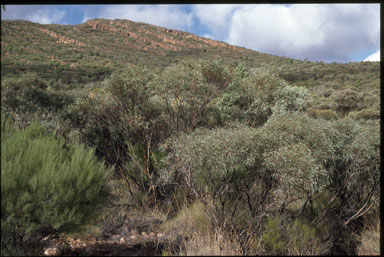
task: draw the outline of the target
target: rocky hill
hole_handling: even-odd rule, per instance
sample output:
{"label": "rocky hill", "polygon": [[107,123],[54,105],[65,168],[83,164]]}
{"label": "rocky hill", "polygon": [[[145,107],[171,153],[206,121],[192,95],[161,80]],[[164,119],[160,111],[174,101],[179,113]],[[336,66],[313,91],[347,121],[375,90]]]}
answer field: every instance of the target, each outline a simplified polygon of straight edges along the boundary
{"label": "rocky hill", "polygon": [[1,20],[1,76],[14,77],[26,72],[36,72],[41,78],[59,80],[66,84],[80,84],[98,81],[102,80],[116,69],[129,65],[143,65],[160,70],[185,58],[212,58],[225,60],[225,64],[234,65],[241,63],[249,67],[265,68],[294,84],[308,86],[329,86],[333,87],[354,86],[358,91],[362,87],[379,87],[379,63],[365,62],[341,64],[303,61],[261,53],[240,47],[198,36],[190,33],[132,21],[118,19],[114,20],[94,19],[78,25],[44,25],[27,21],[17,20]]}

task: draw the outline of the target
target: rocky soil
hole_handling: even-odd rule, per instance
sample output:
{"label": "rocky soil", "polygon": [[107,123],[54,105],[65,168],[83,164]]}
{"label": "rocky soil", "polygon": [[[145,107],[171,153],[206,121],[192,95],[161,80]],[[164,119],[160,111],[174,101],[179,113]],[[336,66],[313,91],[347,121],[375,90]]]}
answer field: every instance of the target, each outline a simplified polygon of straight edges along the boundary
{"label": "rocky soil", "polygon": [[40,239],[42,247],[40,255],[49,256],[141,256],[147,256],[162,255],[162,250],[171,248],[176,249],[181,244],[182,237],[174,233],[162,233],[160,226],[162,222],[160,219],[146,215],[142,215],[135,213],[129,215],[123,214],[121,210],[115,209],[100,223],[101,233],[95,234],[89,234],[78,238],[56,233],[52,234]]}

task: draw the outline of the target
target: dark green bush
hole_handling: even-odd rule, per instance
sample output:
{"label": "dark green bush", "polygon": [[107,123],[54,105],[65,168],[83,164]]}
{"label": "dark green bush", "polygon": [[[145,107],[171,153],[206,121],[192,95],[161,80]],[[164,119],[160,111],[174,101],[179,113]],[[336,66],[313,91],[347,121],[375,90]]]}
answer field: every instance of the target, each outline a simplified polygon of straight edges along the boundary
{"label": "dark green bush", "polygon": [[156,148],[157,144],[172,132],[168,127],[167,121],[161,113],[162,109],[149,87],[148,83],[153,75],[146,70],[139,67],[129,67],[123,71],[115,73],[107,82],[104,95],[95,94],[82,99],[69,107],[64,117],[74,133],[78,135],[80,141],[89,146],[94,147],[98,157],[103,159],[110,165],[114,165],[117,174],[130,181],[144,194],[153,193],[155,189],[154,184],[157,178],[157,164],[162,155]]}
{"label": "dark green bush", "polygon": [[47,116],[50,114],[57,114],[74,101],[74,97],[65,92],[57,91],[49,89],[46,83],[34,74],[28,74],[17,79],[8,79],[2,80],[1,87],[1,105],[3,112],[11,115],[14,120],[18,122],[20,127],[25,127],[29,122],[47,120]]}
{"label": "dark green bush", "polygon": [[37,123],[33,123],[24,130],[14,129],[2,114],[1,127],[1,221],[2,225],[1,248],[2,252],[13,255],[22,248],[27,254],[29,249],[23,249],[25,240],[45,231],[57,230],[61,231],[96,221],[100,212],[107,201],[108,191],[104,183],[112,171],[96,160],[93,150],[88,150],[79,144],[65,145],[65,141],[48,133]]}

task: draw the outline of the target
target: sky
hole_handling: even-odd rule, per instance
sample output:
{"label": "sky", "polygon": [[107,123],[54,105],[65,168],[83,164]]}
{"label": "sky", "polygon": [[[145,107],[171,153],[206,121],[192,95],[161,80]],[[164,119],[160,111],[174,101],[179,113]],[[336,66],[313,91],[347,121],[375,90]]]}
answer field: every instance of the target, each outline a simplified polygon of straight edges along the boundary
{"label": "sky", "polygon": [[51,24],[76,25],[95,18],[114,19],[127,19],[132,21],[143,22],[163,27],[185,31],[198,35],[260,52],[302,60],[329,62],[341,62],[380,61],[380,4],[201,4],[185,5],[187,4],[167,5],[160,5],[6,5],[6,12],[2,11],[2,20],[15,19],[27,20],[43,24]]}

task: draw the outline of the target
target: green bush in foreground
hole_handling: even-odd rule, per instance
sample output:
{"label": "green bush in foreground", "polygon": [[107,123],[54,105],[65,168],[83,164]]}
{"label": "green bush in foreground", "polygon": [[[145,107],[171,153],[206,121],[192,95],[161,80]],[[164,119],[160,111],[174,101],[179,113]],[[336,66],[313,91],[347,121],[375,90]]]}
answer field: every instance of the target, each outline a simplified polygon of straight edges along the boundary
{"label": "green bush in foreground", "polygon": [[44,234],[44,231],[55,229],[61,231],[92,222],[97,218],[102,206],[106,203],[108,192],[104,182],[112,171],[95,159],[93,150],[86,150],[83,146],[76,144],[66,146],[64,140],[49,134],[37,123],[33,123],[24,130],[19,130],[12,127],[2,114],[1,125],[1,232],[1,245],[2,255],[6,254],[15,255],[22,249],[26,250],[24,246],[24,242],[38,233]]}

